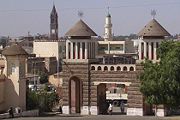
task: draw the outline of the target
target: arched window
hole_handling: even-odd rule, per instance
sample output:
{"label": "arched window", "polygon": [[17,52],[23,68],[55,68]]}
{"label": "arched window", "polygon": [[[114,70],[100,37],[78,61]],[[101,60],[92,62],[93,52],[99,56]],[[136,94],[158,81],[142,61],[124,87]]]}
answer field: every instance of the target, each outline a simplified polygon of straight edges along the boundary
{"label": "arched window", "polygon": [[98,66],[98,70],[101,70],[101,66]]}
{"label": "arched window", "polygon": [[112,67],[111,65],[110,70],[113,71],[114,69],[113,65]]}
{"label": "arched window", "polygon": [[92,65],[91,70],[95,70],[95,67],[93,66]]}
{"label": "arched window", "polygon": [[134,71],[134,67],[130,67],[130,71]]}
{"label": "arched window", "polygon": [[117,68],[117,71],[121,71],[121,67],[119,65]]}
{"label": "arched window", "polygon": [[106,65],[104,68],[104,71],[107,71],[108,69],[108,67]]}
{"label": "arched window", "polygon": [[127,67],[125,65],[123,68],[123,71],[127,71]]}

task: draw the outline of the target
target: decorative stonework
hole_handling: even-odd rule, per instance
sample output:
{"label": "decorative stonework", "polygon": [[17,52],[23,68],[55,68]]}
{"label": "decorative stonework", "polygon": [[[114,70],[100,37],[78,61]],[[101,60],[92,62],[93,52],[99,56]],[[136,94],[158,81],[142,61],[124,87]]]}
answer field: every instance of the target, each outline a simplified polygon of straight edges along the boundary
{"label": "decorative stonework", "polygon": [[90,111],[89,113],[89,107],[88,106],[85,106],[81,107],[81,115],[89,115]]}
{"label": "decorative stonework", "polygon": [[62,108],[63,114],[69,114],[69,106],[63,106]]}
{"label": "decorative stonework", "polygon": [[130,116],[143,116],[143,109],[141,108],[127,108],[127,115]]}
{"label": "decorative stonework", "polygon": [[165,109],[157,109],[157,111],[156,115],[160,117],[162,117],[166,116],[166,112]]}
{"label": "decorative stonework", "polygon": [[97,115],[98,113],[97,106],[92,106],[91,105],[90,110],[91,115]]}

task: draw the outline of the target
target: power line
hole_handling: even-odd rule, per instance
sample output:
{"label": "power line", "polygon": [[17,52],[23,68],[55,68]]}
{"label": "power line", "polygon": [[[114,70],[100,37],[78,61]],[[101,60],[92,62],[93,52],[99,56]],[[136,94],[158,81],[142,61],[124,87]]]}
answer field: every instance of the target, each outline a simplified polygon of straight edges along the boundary
{"label": "power line", "polygon": [[[109,6],[110,9],[127,8],[126,7],[128,8],[129,7],[145,7],[150,6],[148,7],[155,6],[169,6],[176,5],[180,5],[180,2],[165,2],[163,3],[148,3],[138,4],[134,4],[126,5],[126,4],[118,6]],[[13,9],[15,10],[11,9],[13,10],[0,10],[0,12],[4,13],[17,12],[39,12],[50,11],[50,9]],[[77,10],[81,9],[86,10],[93,10],[102,9],[106,9],[106,7],[83,7],[81,8],[60,8],[61,11],[70,10]]]}

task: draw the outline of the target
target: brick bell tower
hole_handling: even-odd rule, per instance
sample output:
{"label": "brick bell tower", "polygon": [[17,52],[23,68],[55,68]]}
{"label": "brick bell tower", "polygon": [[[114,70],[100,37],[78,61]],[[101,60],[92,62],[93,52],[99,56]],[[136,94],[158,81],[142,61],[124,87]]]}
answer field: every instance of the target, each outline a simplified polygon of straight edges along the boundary
{"label": "brick bell tower", "polygon": [[50,39],[53,40],[58,40],[58,15],[54,4],[53,7],[52,11],[50,15]]}

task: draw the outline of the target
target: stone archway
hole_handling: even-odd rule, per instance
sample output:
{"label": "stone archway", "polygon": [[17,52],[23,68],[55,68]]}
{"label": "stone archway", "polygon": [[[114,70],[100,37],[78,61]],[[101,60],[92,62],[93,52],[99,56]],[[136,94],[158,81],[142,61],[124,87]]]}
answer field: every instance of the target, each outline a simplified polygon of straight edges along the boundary
{"label": "stone archway", "polygon": [[106,104],[106,84],[104,83],[102,83],[98,85],[97,88],[97,102],[98,110],[98,114],[106,114],[106,109],[107,111]]}
{"label": "stone archway", "polygon": [[81,95],[82,88],[81,84],[82,86],[82,84],[79,78],[75,77],[71,77],[69,81],[69,102],[70,112],[71,114],[76,113],[80,113],[81,111],[80,112],[81,103],[81,99],[82,93]]}

